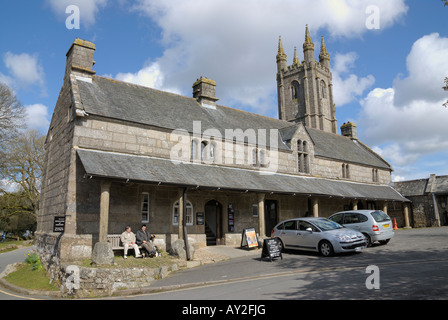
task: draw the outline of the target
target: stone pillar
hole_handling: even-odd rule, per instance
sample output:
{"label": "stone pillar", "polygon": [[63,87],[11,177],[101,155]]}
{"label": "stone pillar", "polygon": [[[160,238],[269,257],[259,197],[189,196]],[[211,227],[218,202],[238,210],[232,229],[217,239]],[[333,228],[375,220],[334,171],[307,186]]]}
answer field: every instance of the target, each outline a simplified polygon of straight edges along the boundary
{"label": "stone pillar", "polygon": [[404,220],[405,224],[404,228],[411,228],[409,220],[409,205],[408,203],[404,203],[403,205],[404,213]]}
{"label": "stone pillar", "polygon": [[319,210],[319,206],[318,204],[319,202],[317,198],[312,198],[312,209],[313,217],[317,217],[319,216],[318,214]]}
{"label": "stone pillar", "polygon": [[265,194],[258,194],[258,200],[259,228],[259,237],[264,237],[266,236],[265,231]]}
{"label": "stone pillar", "polygon": [[114,263],[114,255],[111,243],[107,242],[108,229],[109,213],[109,209],[110,191],[111,181],[102,181],[101,184],[100,210],[99,233],[99,241],[95,245],[92,252],[92,263],[100,265],[109,265]]}
{"label": "stone pillar", "polygon": [[353,205],[353,210],[358,210],[358,201],[356,200],[354,200],[352,201]]}
{"label": "stone pillar", "polygon": [[107,242],[108,228],[109,214],[110,192],[111,182],[109,181],[102,181],[101,183],[101,187],[100,210],[100,219],[99,224],[100,222],[99,231],[99,242]]}
{"label": "stone pillar", "polygon": [[382,211],[386,213],[387,215],[387,207],[388,209],[387,203],[385,200],[383,203],[383,207]]}

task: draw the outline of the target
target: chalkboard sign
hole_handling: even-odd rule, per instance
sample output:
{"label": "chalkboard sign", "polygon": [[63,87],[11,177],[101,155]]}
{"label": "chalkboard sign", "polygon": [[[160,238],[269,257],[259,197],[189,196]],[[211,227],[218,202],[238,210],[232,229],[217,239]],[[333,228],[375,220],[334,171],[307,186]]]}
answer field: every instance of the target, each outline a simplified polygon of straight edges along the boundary
{"label": "chalkboard sign", "polygon": [[283,260],[282,255],[279,245],[279,244],[277,239],[269,238],[271,239],[265,239],[263,243],[263,246],[260,261],[265,257],[269,257],[271,262],[272,262],[272,260],[279,257]]}
{"label": "chalkboard sign", "polygon": [[65,216],[61,216],[63,217],[54,217],[53,233],[54,232],[61,232],[63,233],[65,229]]}
{"label": "chalkboard sign", "polygon": [[255,228],[251,228],[247,229],[244,229],[242,234],[241,247],[248,246],[249,248],[258,247],[258,241],[256,233]]}

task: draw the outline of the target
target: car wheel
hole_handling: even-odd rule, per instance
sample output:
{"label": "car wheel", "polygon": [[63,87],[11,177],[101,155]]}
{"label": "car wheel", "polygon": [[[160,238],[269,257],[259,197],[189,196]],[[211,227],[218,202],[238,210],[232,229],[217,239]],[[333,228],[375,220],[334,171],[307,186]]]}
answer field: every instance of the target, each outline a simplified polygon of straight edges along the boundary
{"label": "car wheel", "polygon": [[372,243],[371,238],[368,234],[364,233],[362,234],[365,236],[366,242],[366,247],[368,247],[372,246]]}
{"label": "car wheel", "polygon": [[379,244],[385,245],[391,240],[389,239],[387,239],[385,240],[378,241],[381,243]]}
{"label": "car wheel", "polygon": [[322,256],[327,257],[332,256],[334,252],[333,248],[330,242],[326,241],[323,241],[319,243],[319,251]]}
{"label": "car wheel", "polygon": [[278,242],[278,245],[280,252],[284,252],[285,248],[284,249],[284,245],[281,239],[280,238],[276,238]]}

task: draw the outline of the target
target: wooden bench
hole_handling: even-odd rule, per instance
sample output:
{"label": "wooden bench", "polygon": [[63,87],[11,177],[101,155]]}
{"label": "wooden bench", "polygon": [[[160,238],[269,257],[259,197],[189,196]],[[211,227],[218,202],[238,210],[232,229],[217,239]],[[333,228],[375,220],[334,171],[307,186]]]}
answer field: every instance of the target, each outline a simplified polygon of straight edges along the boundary
{"label": "wooden bench", "polygon": [[[107,238],[108,242],[110,242],[112,246],[112,250],[124,250],[124,247],[121,242],[120,234],[114,234],[112,235],[108,235]],[[143,247],[139,246],[138,246],[140,250]]]}

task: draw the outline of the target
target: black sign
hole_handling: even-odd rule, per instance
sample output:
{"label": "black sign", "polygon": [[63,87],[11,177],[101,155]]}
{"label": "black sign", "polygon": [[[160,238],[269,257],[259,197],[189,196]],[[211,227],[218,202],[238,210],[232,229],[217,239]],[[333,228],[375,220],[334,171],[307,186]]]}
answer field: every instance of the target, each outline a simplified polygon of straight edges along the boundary
{"label": "black sign", "polygon": [[54,217],[54,221],[53,232],[59,232],[63,233],[65,229],[65,216],[61,217]]}
{"label": "black sign", "polygon": [[265,239],[263,243],[263,246],[260,261],[265,257],[269,257],[271,262],[272,262],[272,260],[279,257],[283,260],[282,255],[279,245],[279,244],[277,239],[269,238],[271,239]]}
{"label": "black sign", "polygon": [[196,212],[196,219],[197,225],[203,225],[204,223],[204,212]]}

